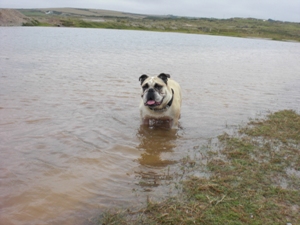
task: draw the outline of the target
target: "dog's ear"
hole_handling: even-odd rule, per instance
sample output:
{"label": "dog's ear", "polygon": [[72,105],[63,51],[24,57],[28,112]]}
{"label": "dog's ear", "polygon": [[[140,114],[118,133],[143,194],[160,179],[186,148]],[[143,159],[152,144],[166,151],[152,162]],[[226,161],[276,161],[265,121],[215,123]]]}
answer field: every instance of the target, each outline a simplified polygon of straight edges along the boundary
{"label": "dog's ear", "polygon": [[159,78],[163,80],[166,85],[169,77],[170,79],[170,75],[169,74],[161,73],[162,74],[158,75]]}
{"label": "dog's ear", "polygon": [[142,85],[146,78],[147,80],[148,77],[149,76],[144,74],[139,77],[139,81],[141,82],[141,86]]}

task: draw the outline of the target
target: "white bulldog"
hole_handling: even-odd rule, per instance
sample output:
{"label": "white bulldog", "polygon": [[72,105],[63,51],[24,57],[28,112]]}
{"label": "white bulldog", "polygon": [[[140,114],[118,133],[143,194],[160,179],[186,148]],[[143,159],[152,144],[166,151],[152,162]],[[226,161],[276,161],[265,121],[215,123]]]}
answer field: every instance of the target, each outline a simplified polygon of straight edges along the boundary
{"label": "white bulldog", "polygon": [[139,77],[139,81],[141,82],[142,92],[142,99],[140,105],[140,112],[143,125],[144,124],[149,125],[150,120],[166,120],[169,122],[170,128],[178,128],[178,121],[180,117],[181,105],[182,101],[180,85],[175,81],[171,79],[169,74],[162,73],[154,77],[150,77],[144,74]]}

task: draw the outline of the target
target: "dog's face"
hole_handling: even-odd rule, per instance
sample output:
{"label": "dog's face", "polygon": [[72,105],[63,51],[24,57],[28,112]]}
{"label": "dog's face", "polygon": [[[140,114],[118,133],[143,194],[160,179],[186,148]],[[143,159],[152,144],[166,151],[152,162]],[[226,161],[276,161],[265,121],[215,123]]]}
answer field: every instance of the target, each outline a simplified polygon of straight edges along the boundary
{"label": "dog's face", "polygon": [[171,75],[162,73],[156,77],[149,77],[148,75],[144,75],[140,76],[139,81],[141,82],[142,92],[142,97],[144,105],[149,107],[152,108],[163,108],[168,102],[170,98],[169,99],[170,94],[172,97],[172,94],[168,87],[168,77],[169,79]]}

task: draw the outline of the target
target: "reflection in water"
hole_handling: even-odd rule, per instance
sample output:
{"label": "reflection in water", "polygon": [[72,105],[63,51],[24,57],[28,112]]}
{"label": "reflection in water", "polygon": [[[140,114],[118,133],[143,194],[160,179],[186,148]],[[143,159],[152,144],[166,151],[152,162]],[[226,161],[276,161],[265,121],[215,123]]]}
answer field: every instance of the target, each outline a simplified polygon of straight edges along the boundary
{"label": "reflection in water", "polygon": [[169,165],[176,163],[176,160],[171,160],[169,155],[167,158],[169,159],[163,159],[162,156],[163,153],[172,153],[176,145],[176,139],[178,138],[178,134],[176,129],[170,129],[168,122],[164,123],[154,124],[150,127],[143,125],[141,125],[137,132],[137,136],[140,142],[137,148],[142,152],[140,156],[137,161],[139,162],[140,166],[139,170],[135,171],[137,180],[139,180],[138,185],[146,192],[152,191],[154,187],[157,187],[162,184],[163,181],[168,181],[173,179],[169,172]]}
{"label": "reflection in water", "polygon": [[141,143],[138,145],[138,149],[143,151],[143,152],[138,160],[140,164],[144,166],[157,167],[163,167],[175,163],[175,161],[169,160],[165,160],[161,159],[161,153],[168,152],[172,152],[174,147],[176,147],[177,131],[176,129],[167,129],[164,125],[166,124],[161,124],[149,127],[147,126],[141,125],[138,131],[137,135]]}

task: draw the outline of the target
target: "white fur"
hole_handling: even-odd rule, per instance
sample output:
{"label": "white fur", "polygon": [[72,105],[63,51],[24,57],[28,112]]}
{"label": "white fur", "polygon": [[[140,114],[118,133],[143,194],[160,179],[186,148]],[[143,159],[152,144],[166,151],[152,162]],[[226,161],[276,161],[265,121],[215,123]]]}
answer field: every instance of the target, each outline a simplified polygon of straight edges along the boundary
{"label": "white fur", "polygon": [[[181,103],[181,89],[178,83],[170,78],[168,78],[167,85],[158,77],[149,77],[142,83],[144,84],[148,83],[149,86],[153,86],[157,83],[163,86],[161,95],[164,95],[164,99],[161,105],[155,108],[155,110],[151,110],[148,106],[145,106],[145,98],[142,98],[140,105],[140,111],[142,122],[145,124],[149,124],[150,120],[167,120],[169,123],[171,128],[176,128],[178,125],[178,121],[180,117]],[[167,103],[168,104],[172,97],[172,88],[174,92],[173,101],[171,107],[167,107]]]}

